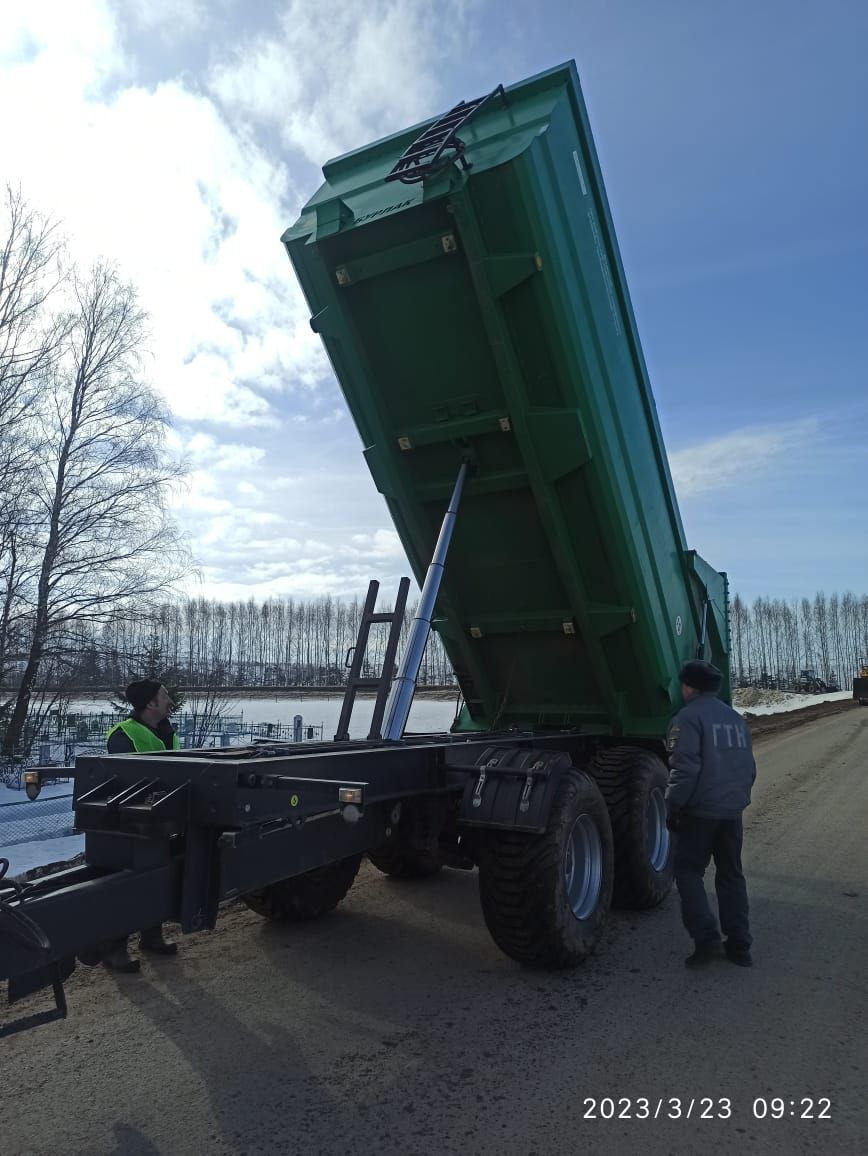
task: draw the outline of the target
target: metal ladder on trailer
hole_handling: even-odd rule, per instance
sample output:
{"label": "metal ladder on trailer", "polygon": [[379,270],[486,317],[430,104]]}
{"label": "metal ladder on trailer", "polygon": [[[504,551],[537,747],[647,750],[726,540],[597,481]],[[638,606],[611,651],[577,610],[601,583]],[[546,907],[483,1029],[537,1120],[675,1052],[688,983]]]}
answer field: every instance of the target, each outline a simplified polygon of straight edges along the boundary
{"label": "metal ladder on trailer", "polygon": [[[399,670],[394,674],[394,665],[410,580],[402,577],[394,612],[375,613],[379,582],[370,582],[356,645],[347,655],[353,654],[347,686],[335,741],[349,741],[349,724],[356,694],[359,689],[378,689],[368,741],[399,741],[402,737],[412,703],[446,559],[469,466],[465,460],[460,467],[449,504],[443,520],[432,560],[428,568],[419,603]],[[379,679],[368,679],[361,677],[371,624],[389,621],[391,626],[383,667]]]}
{"label": "metal ladder on trailer", "polygon": [[[400,582],[394,609],[390,612],[375,612],[379,581],[370,581],[355,646],[347,652],[348,680],[334,742],[349,742],[349,726],[358,690],[377,690],[376,698],[368,738],[369,742],[382,739],[382,726],[387,698],[395,671],[395,662],[410,583],[410,578],[403,577]],[[362,676],[366,658],[371,625],[389,622],[390,628],[380,677],[368,678]]]}
{"label": "metal ladder on trailer", "polygon": [[447,163],[456,161],[464,170],[470,167],[464,156],[465,144],[457,135],[460,129],[494,96],[499,95],[506,101],[505,89],[500,85],[493,91],[480,98],[460,103],[432,123],[408,147],[385,178],[386,182],[398,180],[406,184],[419,183]]}

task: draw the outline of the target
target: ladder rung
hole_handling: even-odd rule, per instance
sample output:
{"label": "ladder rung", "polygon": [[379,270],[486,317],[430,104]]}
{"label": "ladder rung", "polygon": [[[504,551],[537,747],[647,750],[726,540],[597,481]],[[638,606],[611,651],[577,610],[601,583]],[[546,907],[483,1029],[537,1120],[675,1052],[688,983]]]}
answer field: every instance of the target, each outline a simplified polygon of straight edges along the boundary
{"label": "ladder rung", "polygon": [[502,85],[492,92],[474,100],[459,103],[428,126],[407,148],[387,176],[386,181],[399,179],[407,183],[416,183],[442,163],[444,152],[451,147],[456,154],[452,159],[463,164],[464,145],[457,136],[459,130],[477,110],[497,93],[506,99]]}

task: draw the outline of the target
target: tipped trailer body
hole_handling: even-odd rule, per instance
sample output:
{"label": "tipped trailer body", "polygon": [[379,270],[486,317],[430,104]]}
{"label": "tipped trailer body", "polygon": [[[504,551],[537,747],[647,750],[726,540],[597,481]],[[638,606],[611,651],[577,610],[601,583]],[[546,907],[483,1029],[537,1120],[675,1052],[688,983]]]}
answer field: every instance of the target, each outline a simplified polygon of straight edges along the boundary
{"label": "tipped trailer body", "polygon": [[708,605],[706,653],[725,672],[724,698],[729,694],[727,579],[688,551],[591,133],[574,66],[568,65],[488,96],[459,128],[459,163],[440,157],[427,172],[406,166],[386,181],[424,129],[415,128],[328,163],[324,183],[283,239],[362,439],[367,464],[385,500],[417,577],[424,573],[436,529],[460,462],[471,464],[435,624],[446,646],[467,704],[461,726],[576,726],[610,735],[659,736],[678,700],[679,663],[694,655]]}

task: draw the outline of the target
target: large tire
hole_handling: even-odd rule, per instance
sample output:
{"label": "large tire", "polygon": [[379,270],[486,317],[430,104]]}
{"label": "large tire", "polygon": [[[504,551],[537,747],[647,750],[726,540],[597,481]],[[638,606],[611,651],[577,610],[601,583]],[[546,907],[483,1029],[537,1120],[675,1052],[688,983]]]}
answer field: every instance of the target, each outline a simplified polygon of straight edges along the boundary
{"label": "large tire", "polygon": [[485,921],[495,943],[511,958],[533,967],[558,968],[574,967],[593,951],[603,931],[610,906],[613,881],[613,847],[609,816],[599,789],[587,774],[573,770],[565,774],[554,798],[547,831],[542,835],[530,835],[514,831],[486,831],[481,842],[479,872],[480,898]]}
{"label": "large tire", "polygon": [[392,845],[387,845],[368,853],[369,860],[378,870],[391,877],[402,881],[416,880],[438,874],[443,865],[439,858],[427,852],[396,843]]}
{"label": "large tire", "polygon": [[645,910],[659,905],[671,890],[674,874],[672,841],[665,824],[665,795],[668,779],[667,767],[653,752],[636,747],[615,747],[600,751],[588,768],[600,788],[609,810],[614,840],[615,870],[613,902],[616,906]]}
{"label": "large tire", "polygon": [[439,850],[439,838],[444,822],[444,801],[436,796],[404,800],[393,808],[388,842],[369,852],[368,857],[376,868],[390,877],[404,881],[417,880],[437,874],[444,865]]}
{"label": "large tire", "polygon": [[241,897],[249,908],[268,920],[282,922],[301,922],[315,919],[333,910],[344,898],[352,885],[361,864],[361,854],[344,859],[248,893]]}

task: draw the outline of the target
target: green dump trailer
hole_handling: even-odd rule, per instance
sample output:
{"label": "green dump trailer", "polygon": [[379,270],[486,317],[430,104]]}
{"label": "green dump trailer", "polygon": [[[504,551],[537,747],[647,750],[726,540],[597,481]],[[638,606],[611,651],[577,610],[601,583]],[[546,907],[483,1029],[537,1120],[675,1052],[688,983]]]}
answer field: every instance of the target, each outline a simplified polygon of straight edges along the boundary
{"label": "green dump trailer", "polygon": [[[326,163],[323,183],[282,238],[363,442],[365,458],[420,584],[458,473],[466,478],[433,620],[449,654],[464,700],[455,735],[531,734],[539,748],[560,750],[568,758],[574,799],[554,798],[545,837],[529,844],[521,834],[521,804],[505,789],[511,761],[492,746],[503,804],[499,830],[482,804],[487,763],[458,816],[459,842],[479,866],[483,910],[495,940],[512,956],[531,962],[575,962],[595,940],[608,896],[641,908],[660,902],[672,883],[671,845],[665,826],[665,727],[681,700],[677,672],[686,658],[707,657],[724,671],[723,697],[730,697],[728,579],[687,547],[577,71],[571,63],[456,106],[442,116]],[[535,923],[546,838],[562,859],[568,911],[556,931]],[[370,857],[390,873],[423,873],[418,840]],[[510,776],[518,793],[523,775]]]}
{"label": "green dump trailer", "polygon": [[420,582],[460,463],[471,463],[434,619],[465,699],[458,729],[579,727],[585,732],[639,740],[659,739],[679,701],[678,666],[696,653],[705,622],[705,655],[725,672],[724,697],[729,695],[727,580],[687,547],[576,68],[568,64],[454,109],[438,121],[407,130],[324,165],[325,181],[283,239],[363,442],[366,461]]}
{"label": "green dump trailer", "polygon": [[[78,758],[75,769],[75,828],[85,833],[85,863],[25,885],[3,881],[9,862],[0,858],[0,979],[8,979],[10,1002],[51,984],[58,1016],[66,1013],[62,981],[78,961],[95,963],[100,943],[172,919],[186,932],[214,927],[220,903],[240,897],[263,918],[290,922],[323,916],[344,899],[365,855],[388,875],[414,880],[447,867],[478,870],[482,913],[495,942],[516,961],[544,967],[574,966],[598,944],[612,902],[645,909],[663,901],[672,884],[672,849],[665,821],[665,725],[679,702],[678,667],[701,650],[729,676],[727,578],[687,549],[576,70],[570,64],[456,107],[440,117],[326,164],[325,182],[283,238],[363,442],[365,456],[423,589],[423,607],[390,689],[402,615],[375,612],[376,582],[371,585],[342,719],[334,741]],[[452,660],[465,704],[450,733],[405,735],[404,723],[430,619]],[[350,740],[348,723],[368,627],[388,619],[392,627],[369,739]]]}

